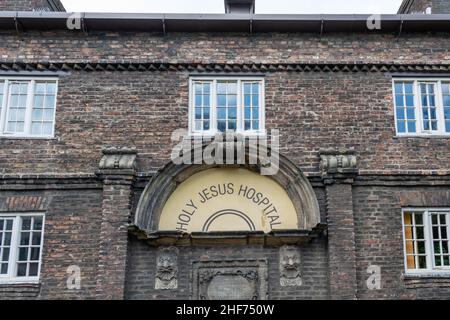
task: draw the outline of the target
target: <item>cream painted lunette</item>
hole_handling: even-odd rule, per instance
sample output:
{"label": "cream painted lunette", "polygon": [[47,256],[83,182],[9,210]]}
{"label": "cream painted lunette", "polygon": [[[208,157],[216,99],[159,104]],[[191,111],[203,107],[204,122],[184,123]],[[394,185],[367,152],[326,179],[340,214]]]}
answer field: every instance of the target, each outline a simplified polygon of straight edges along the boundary
{"label": "cream painted lunette", "polygon": [[273,230],[293,230],[298,228],[299,222],[295,208],[286,191],[274,180],[243,168],[215,168],[196,173],[181,183],[168,199],[163,208],[159,224],[158,231],[172,231],[176,230],[188,233],[197,232],[226,231],[260,231],[269,232]]}

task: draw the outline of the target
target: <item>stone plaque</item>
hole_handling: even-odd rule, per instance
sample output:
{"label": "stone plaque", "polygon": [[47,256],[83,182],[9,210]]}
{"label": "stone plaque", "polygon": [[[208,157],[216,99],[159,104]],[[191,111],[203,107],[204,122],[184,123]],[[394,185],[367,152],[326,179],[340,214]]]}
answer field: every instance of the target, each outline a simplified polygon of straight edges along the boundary
{"label": "stone plaque", "polygon": [[263,300],[267,299],[267,260],[233,260],[231,261],[216,261],[194,262],[193,267],[193,299],[204,300]]}

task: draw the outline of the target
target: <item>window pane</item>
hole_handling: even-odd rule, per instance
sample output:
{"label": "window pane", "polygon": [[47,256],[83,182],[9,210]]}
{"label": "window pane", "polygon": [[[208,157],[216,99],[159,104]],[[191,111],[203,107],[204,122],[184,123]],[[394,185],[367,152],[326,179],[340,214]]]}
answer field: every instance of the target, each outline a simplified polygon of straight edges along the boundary
{"label": "window pane", "polygon": [[244,98],[244,106],[247,107],[251,106],[251,95],[245,95]]}
{"label": "window pane", "polygon": [[405,119],[405,110],[402,106],[401,108],[396,108],[397,110],[397,119],[401,120]]}
{"label": "window pane", "polygon": [[237,96],[235,95],[231,95],[230,97],[229,95],[228,101],[228,105],[229,107],[233,107],[237,106]]}
{"label": "window pane", "polygon": [[411,121],[409,121],[408,124],[408,132],[411,133],[415,133],[416,131],[416,123]]}
{"label": "window pane", "polygon": [[44,109],[44,115],[43,120],[46,121],[53,121],[54,114],[54,110],[52,109]]}
{"label": "window pane", "polygon": [[22,219],[22,230],[30,230],[31,226],[31,218],[29,217],[25,217],[23,218]]}
{"label": "window pane", "polygon": [[425,246],[425,242],[423,241],[417,241],[417,249],[419,254],[424,254],[426,253]]}
{"label": "window pane", "polygon": [[18,277],[22,277],[26,276],[27,267],[27,263],[18,263],[17,266],[17,275]]}
{"label": "window pane", "polygon": [[427,268],[426,261],[426,256],[419,256],[419,268],[421,269],[425,269]]}
{"label": "window pane", "polygon": [[33,235],[32,241],[32,245],[40,245],[41,241],[41,232],[34,232]]}
{"label": "window pane", "polygon": [[415,119],[415,112],[414,108],[406,108],[407,115],[407,119]]}
{"label": "window pane", "polygon": [[6,263],[2,263],[1,265],[0,274],[7,274],[8,272],[8,264]]}
{"label": "window pane", "polygon": [[252,94],[255,95],[259,94],[259,83],[253,83],[252,86]]}
{"label": "window pane", "polygon": [[399,133],[404,133],[406,132],[406,128],[405,123],[404,121],[398,121],[397,129]]}
{"label": "window pane", "polygon": [[417,233],[416,238],[419,239],[423,239],[421,240],[425,239],[424,236],[424,227],[416,227],[416,231]]}
{"label": "window pane", "polygon": [[244,115],[245,119],[251,119],[251,109],[249,108],[245,108],[244,111]]}
{"label": "window pane", "polygon": [[22,232],[21,234],[20,245],[29,245],[30,233],[28,232]]}
{"label": "window pane", "polygon": [[405,83],[404,85],[405,91],[403,91],[407,94],[412,94],[413,92],[413,83],[409,82],[411,83]]}
{"label": "window pane", "polygon": [[206,119],[210,119],[210,108],[204,108],[203,118]]}
{"label": "window pane", "polygon": [[232,94],[236,95],[237,93],[237,82],[229,82],[227,88],[227,94]]}
{"label": "window pane", "polygon": [[396,106],[398,107],[402,107],[404,106],[403,95],[396,95]]}
{"label": "window pane", "polygon": [[225,132],[226,130],[226,122],[224,121],[218,121],[218,130],[221,132]]}
{"label": "window pane", "polygon": [[218,108],[217,111],[218,109],[217,118],[220,119],[226,119],[226,108]]}
{"label": "window pane", "polygon": [[201,83],[197,83],[193,86],[195,86],[195,94],[197,95],[201,95],[202,93],[202,85]]}
{"label": "window pane", "polygon": [[35,94],[45,94],[46,92],[46,88],[44,87],[46,87],[45,83],[36,83]]}
{"label": "window pane", "polygon": [[10,249],[8,248],[3,248],[2,252],[1,261],[4,262],[8,262],[9,260]]}
{"label": "window pane", "polygon": [[51,135],[53,130],[53,123],[48,122],[44,122],[46,123],[43,123],[42,132],[43,135]]}
{"label": "window pane", "polygon": [[38,274],[38,263],[30,263],[29,268],[29,276],[37,276]]}
{"label": "window pane", "polygon": [[259,109],[257,108],[253,108],[253,110],[252,115],[253,119],[259,119]]}
{"label": "window pane", "polygon": [[252,105],[255,106],[259,106],[259,96],[257,95],[253,95],[252,98]]}
{"label": "window pane", "polygon": [[30,260],[33,261],[38,261],[39,259],[40,248],[38,247],[33,247],[32,249],[31,247]]}
{"label": "window pane", "polygon": [[31,130],[31,134],[35,135],[39,135],[42,134],[42,123],[40,122],[33,122],[32,125]]}
{"label": "window pane", "polygon": [[18,260],[21,261],[27,261],[28,259],[28,248],[26,247],[24,248],[19,248],[19,253]]}
{"label": "window pane", "polygon": [[244,94],[251,94],[251,84],[249,83],[244,83]]}
{"label": "window pane", "polygon": [[415,213],[414,215],[415,223],[416,227],[418,225],[423,225],[423,213]]}
{"label": "window pane", "polygon": [[204,121],[204,126],[203,130],[210,130],[210,121]]}
{"label": "window pane", "polygon": [[5,232],[4,234],[4,238],[3,245],[6,246],[10,246],[11,244],[11,240],[12,236],[11,232]]}
{"label": "window pane", "polygon": [[217,93],[219,94],[223,94],[224,96],[227,92],[227,83],[225,82],[218,82],[217,85]]}
{"label": "window pane", "polygon": [[202,117],[202,109],[200,108],[195,108],[195,119],[201,119]]}
{"label": "window pane", "polygon": [[37,108],[42,109],[44,106],[44,96],[42,95],[36,95],[34,99],[34,108]]}
{"label": "window pane", "polygon": [[33,222],[33,230],[41,230],[42,228],[42,223],[43,221],[42,217],[34,217]]}
{"label": "window pane", "polygon": [[210,83],[204,83],[203,86],[203,94],[205,95],[209,95],[211,91],[211,87]]}
{"label": "window pane", "polygon": [[197,107],[201,107],[202,105],[202,97],[203,96],[199,95],[195,97],[195,106]]}
{"label": "window pane", "polygon": [[406,106],[411,107],[415,106],[414,105],[414,96],[410,95],[408,95],[405,97],[406,99],[405,98],[406,102]]}
{"label": "window pane", "polygon": [[210,107],[211,103],[210,105],[210,96],[208,95],[203,95],[203,106],[206,107]]}
{"label": "window pane", "polygon": [[226,105],[226,95],[218,95],[218,101],[217,103],[219,107],[225,107]]}
{"label": "window pane", "polygon": [[43,116],[43,112],[42,109],[34,109],[32,115],[32,120],[35,121],[42,121]]}
{"label": "window pane", "polygon": [[231,108],[229,109],[228,118],[232,120],[236,120],[237,118],[237,109],[235,108]]}

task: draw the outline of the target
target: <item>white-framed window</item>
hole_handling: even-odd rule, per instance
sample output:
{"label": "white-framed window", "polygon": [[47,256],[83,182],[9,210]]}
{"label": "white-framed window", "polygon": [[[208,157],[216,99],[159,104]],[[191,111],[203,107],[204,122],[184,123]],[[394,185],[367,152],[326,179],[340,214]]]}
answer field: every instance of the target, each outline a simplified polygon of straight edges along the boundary
{"label": "white-framed window", "polygon": [[444,135],[450,135],[450,79],[441,79],[423,78],[419,79],[403,78],[394,78],[393,83],[395,113],[396,131],[398,135],[415,136]]}
{"label": "white-framed window", "polygon": [[449,250],[450,218],[450,208],[448,209],[403,209],[403,232],[404,238],[405,268],[407,274],[442,273],[446,273],[450,274],[450,254]]}
{"label": "white-framed window", "polygon": [[0,137],[21,137],[52,138],[54,134],[57,88],[57,78],[38,78],[20,77],[8,78],[0,77]]}
{"label": "white-framed window", "polygon": [[39,282],[44,231],[44,220],[45,218],[43,214],[6,214],[0,213],[0,283],[22,283]]}
{"label": "white-framed window", "polygon": [[260,77],[255,78],[245,77],[190,77],[190,84],[189,132],[193,135],[213,135],[218,132],[234,131],[250,135],[255,134],[265,134],[265,111],[264,88],[264,79]]}

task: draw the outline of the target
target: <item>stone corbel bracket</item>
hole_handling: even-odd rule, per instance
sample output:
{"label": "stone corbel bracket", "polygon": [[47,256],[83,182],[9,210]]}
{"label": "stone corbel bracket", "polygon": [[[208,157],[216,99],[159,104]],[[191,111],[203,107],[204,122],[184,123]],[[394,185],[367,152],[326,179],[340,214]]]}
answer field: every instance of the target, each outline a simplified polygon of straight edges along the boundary
{"label": "stone corbel bracket", "polygon": [[323,149],[319,151],[320,157],[320,169],[322,172],[322,176],[331,176],[335,175],[337,176],[341,175],[345,176],[348,175],[357,175],[359,171],[357,166],[357,162],[356,153],[354,149]]}
{"label": "stone corbel bracket", "polygon": [[136,163],[137,153],[136,149],[132,148],[122,147],[124,148],[116,147],[107,147],[102,150],[103,156],[99,164],[99,170],[103,172],[106,171],[117,171],[115,170],[135,172],[136,168]]}

